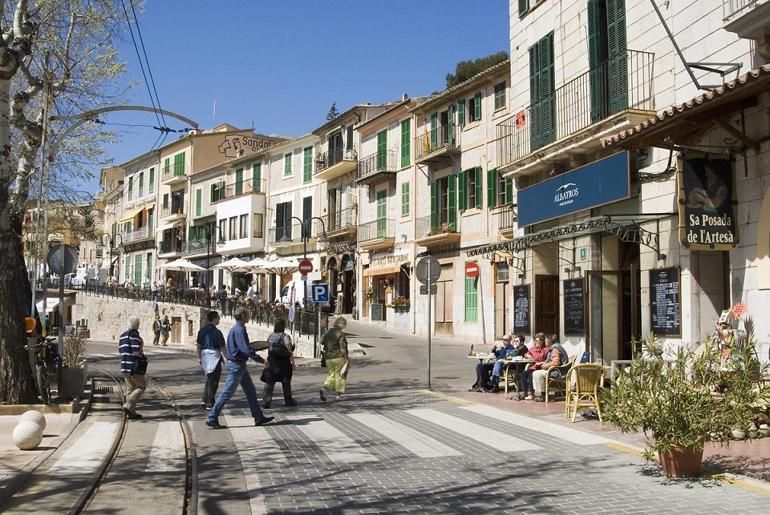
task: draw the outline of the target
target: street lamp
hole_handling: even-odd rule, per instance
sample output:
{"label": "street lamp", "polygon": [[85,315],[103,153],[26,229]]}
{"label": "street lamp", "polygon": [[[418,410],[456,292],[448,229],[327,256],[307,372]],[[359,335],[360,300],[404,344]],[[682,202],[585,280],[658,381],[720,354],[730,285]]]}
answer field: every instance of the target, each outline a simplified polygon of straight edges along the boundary
{"label": "street lamp", "polygon": [[[218,230],[219,234],[219,238],[216,242],[217,245],[223,245],[225,242],[222,235],[221,227],[217,225],[207,224],[200,226],[205,230],[207,246],[206,271],[206,275],[207,283],[209,282],[210,255],[211,255],[211,231],[213,230],[215,237]],[[208,290],[205,293],[207,308],[211,309],[211,296]],[[211,284],[207,284],[206,288],[210,288]]]}

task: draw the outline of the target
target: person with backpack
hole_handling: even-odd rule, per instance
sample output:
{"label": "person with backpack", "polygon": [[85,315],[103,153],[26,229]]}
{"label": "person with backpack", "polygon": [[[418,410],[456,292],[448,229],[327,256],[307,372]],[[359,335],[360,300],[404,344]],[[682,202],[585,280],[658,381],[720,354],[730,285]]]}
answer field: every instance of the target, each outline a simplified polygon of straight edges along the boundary
{"label": "person with backpack", "polygon": [[335,390],[337,400],[344,400],[344,395],[346,388],[346,377],[350,364],[346,339],[344,333],[347,323],[345,317],[337,317],[334,322],[333,327],[325,332],[321,340],[323,361],[327,368],[328,372],[327,379],[323,384],[319,392],[322,401],[326,401],[325,391]]}
{"label": "person with backpack", "polygon": [[291,383],[294,368],[293,353],[294,347],[290,336],[285,333],[286,325],[285,319],[279,317],[274,324],[274,331],[267,337],[267,344],[268,356],[266,365],[261,376],[261,381],[265,383],[263,394],[263,408],[269,409],[271,406],[275,383],[281,382],[285,407],[297,406],[297,401],[292,398]]}
{"label": "person with backpack", "polygon": [[125,381],[125,402],[122,408],[124,413],[128,418],[133,420],[143,418],[140,414],[136,413],[136,404],[143,394],[146,388],[145,374],[147,362],[143,352],[143,340],[138,331],[140,320],[137,316],[129,316],[128,321],[128,329],[119,338],[120,369]]}
{"label": "person with backpack", "polygon": [[161,346],[167,346],[167,342],[171,331],[171,325],[169,320],[168,315],[164,315],[164,318],[160,325],[161,339]]}
{"label": "person with backpack", "polygon": [[156,313],[155,318],[153,322],[152,328],[154,336],[153,341],[153,346],[158,346],[161,334],[161,323],[159,314]]}

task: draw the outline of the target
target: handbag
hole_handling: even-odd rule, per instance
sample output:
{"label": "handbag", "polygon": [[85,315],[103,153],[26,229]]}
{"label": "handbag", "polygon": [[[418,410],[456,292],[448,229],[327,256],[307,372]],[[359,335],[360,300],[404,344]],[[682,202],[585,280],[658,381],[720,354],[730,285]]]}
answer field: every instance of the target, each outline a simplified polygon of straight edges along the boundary
{"label": "handbag", "polygon": [[145,375],[147,370],[148,362],[148,358],[143,354],[135,357],[134,362],[132,369],[132,375]]}

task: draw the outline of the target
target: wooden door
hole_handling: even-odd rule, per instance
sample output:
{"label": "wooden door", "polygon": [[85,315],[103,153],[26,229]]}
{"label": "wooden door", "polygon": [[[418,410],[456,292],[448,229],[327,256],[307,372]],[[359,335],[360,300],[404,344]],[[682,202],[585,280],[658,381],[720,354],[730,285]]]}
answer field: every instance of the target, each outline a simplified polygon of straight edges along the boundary
{"label": "wooden door", "polygon": [[535,331],[550,334],[559,334],[559,289],[558,276],[542,275],[536,275],[535,280]]}
{"label": "wooden door", "polygon": [[182,335],[182,326],[181,317],[172,317],[171,322],[171,343],[182,343],[181,333]]}

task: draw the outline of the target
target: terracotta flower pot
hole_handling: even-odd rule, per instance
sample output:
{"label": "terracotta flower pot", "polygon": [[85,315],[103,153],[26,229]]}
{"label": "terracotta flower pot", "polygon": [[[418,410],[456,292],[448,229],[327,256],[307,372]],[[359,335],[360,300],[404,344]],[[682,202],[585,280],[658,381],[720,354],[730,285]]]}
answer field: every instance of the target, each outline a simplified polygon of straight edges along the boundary
{"label": "terracotta flower pot", "polygon": [[685,448],[675,447],[668,453],[659,452],[660,462],[664,473],[667,477],[674,478],[694,477],[700,474],[703,449],[698,450],[691,448]]}

